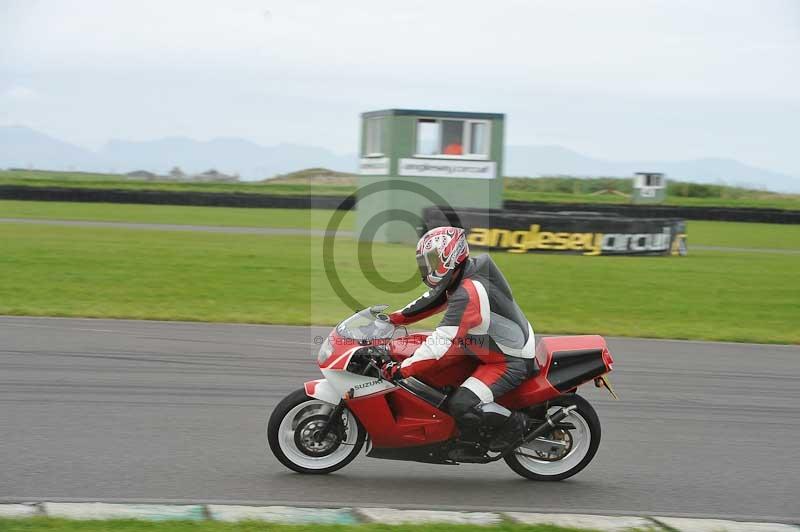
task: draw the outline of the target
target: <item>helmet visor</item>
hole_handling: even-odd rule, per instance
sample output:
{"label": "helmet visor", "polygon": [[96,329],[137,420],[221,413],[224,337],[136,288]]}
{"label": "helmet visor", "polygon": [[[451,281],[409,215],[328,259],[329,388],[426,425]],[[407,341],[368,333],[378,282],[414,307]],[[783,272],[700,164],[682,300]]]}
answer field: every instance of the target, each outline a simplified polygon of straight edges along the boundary
{"label": "helmet visor", "polygon": [[433,249],[425,253],[416,255],[416,258],[422,281],[426,284],[430,286],[429,281],[429,276],[440,268],[441,264],[441,261],[437,250]]}

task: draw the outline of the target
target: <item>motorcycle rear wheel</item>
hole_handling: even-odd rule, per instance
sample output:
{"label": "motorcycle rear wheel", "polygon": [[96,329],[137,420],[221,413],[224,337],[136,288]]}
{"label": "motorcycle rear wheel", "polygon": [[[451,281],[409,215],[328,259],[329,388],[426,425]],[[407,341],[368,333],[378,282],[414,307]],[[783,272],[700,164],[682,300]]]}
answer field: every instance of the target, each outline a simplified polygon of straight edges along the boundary
{"label": "motorcycle rear wheel", "polygon": [[[558,439],[545,437],[535,440],[517,448],[514,453],[503,458],[512,470],[525,478],[542,481],[560,481],[575,475],[587,466],[595,455],[600,442],[601,428],[597,414],[589,402],[575,393],[557,398],[549,402],[548,413],[552,414],[560,407],[574,405],[578,407],[562,421],[571,424],[576,428],[561,432],[562,438]],[[554,443],[550,447],[554,449],[562,448],[565,455],[555,458],[547,456],[549,444],[543,442],[549,439]]]}
{"label": "motorcycle rear wheel", "polygon": [[339,470],[351,462],[358,454],[362,448],[367,434],[349,410],[345,409],[342,413],[342,421],[344,425],[344,438],[332,432],[322,441],[316,441],[313,433],[323,427],[335,406],[315,398],[307,396],[303,388],[291,393],[277,405],[270,416],[267,428],[268,443],[272,452],[279,461],[288,468],[299,473],[310,474],[326,474]]}

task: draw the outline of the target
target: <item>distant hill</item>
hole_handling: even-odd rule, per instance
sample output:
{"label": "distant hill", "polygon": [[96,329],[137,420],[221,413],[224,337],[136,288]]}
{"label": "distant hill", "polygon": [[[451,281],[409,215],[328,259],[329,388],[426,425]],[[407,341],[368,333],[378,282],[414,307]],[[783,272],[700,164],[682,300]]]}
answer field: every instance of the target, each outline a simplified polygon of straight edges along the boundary
{"label": "distant hill", "polygon": [[317,185],[322,184],[356,186],[358,178],[356,174],[336,171],[325,168],[309,168],[302,170],[296,171],[269,179],[263,181],[268,184],[313,184]]}
{"label": "distant hill", "polygon": [[263,146],[239,138],[220,138],[207,141],[198,141],[188,138],[174,137],[142,142],[111,140],[98,151],[92,151],[53,138],[25,127],[0,127],[0,167],[37,168],[55,170],[74,170],[119,173],[142,170],[158,174],[166,174],[177,165],[187,174],[197,173],[213,168],[227,174],[238,174],[245,179],[263,179],[311,166],[325,167],[341,171],[354,171],[357,165],[355,155],[338,155],[326,149],[313,146],[286,144]]}
{"label": "distant hill", "polygon": [[[22,126],[0,127],[0,167],[14,167],[123,173],[138,170],[164,175],[177,165],[186,173],[197,173],[214,168],[226,174],[237,174],[247,180],[260,180],[286,174],[301,168],[318,167],[340,172],[355,172],[358,157],[354,154],[340,155],[316,146],[289,144],[263,146],[241,138],[219,138],[208,141],[199,141],[182,137],[174,137],[142,142],[112,140],[97,151],[87,150]],[[703,183],[721,183],[787,192],[800,192],[800,178],[750,166],[732,159],[709,158],[681,161],[612,161],[589,157],[563,147],[562,146],[508,146],[505,160],[505,176],[529,177],[561,175],[586,176],[629,176],[638,171],[653,171],[666,173],[670,178]]]}
{"label": "distant hill", "polygon": [[98,155],[90,151],[59,140],[25,127],[19,126],[0,127],[0,167],[32,167],[62,170],[68,169],[87,170],[96,170],[101,163]]}
{"label": "distant hill", "polygon": [[356,167],[355,156],[341,156],[322,148],[311,146],[287,144],[272,146],[262,146],[243,139],[233,138],[220,138],[207,141],[199,141],[178,137],[142,142],[112,140],[100,150],[102,157],[120,166],[130,165],[154,171],[164,172],[175,166],[180,166],[182,170],[189,173],[198,172],[212,167],[226,173],[237,173],[244,179],[261,179],[312,166],[317,166],[352,172]]}

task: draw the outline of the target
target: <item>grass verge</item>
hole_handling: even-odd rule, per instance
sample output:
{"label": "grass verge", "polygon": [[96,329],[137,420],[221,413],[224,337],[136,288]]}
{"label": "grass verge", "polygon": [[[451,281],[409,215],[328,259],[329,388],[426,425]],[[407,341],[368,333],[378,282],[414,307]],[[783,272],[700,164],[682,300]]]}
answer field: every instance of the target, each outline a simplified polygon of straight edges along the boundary
{"label": "grass verge", "polygon": [[[267,209],[158,205],[24,201],[0,200],[0,218],[51,219],[77,221],[102,221],[140,223],[159,223],[163,224],[325,229],[333,211],[318,209]],[[692,244],[710,246],[800,250],[800,225],[724,222],[702,221],[689,221],[688,225],[690,251]],[[356,212],[346,212],[340,230],[353,230]]]}
{"label": "grass verge", "polygon": [[[223,207],[156,205],[97,203],[52,202],[0,200],[0,218],[50,219],[76,221],[102,221],[136,223],[254,227],[325,229],[333,211],[318,209],[243,208]],[[355,212],[347,212],[342,223],[342,228],[348,230],[352,229]]]}
{"label": "grass verge", "polygon": [[138,520],[92,520],[82,521],[39,517],[23,519],[0,519],[0,532],[111,532],[258,532],[266,531],[275,532],[341,532],[351,530],[362,532],[447,532],[451,531],[462,532],[580,532],[579,529],[564,528],[546,525],[521,525],[506,523],[490,526],[439,524],[397,525],[368,524],[350,525],[290,525],[250,521],[231,523],[211,521],[181,521],[153,522]]}
{"label": "grass verge", "polygon": [[[353,241],[338,238],[334,258],[324,262],[321,254],[322,238],[270,236],[0,224],[0,314],[54,316],[69,316],[296,324],[333,324],[350,313],[325,278],[325,267],[334,264],[345,288],[363,304],[386,303],[397,309],[420,294],[422,285],[395,294],[379,290],[365,279],[378,274],[395,282],[416,276],[410,246],[374,244],[374,266],[360,268]],[[597,257],[497,253],[492,254],[514,288],[515,296],[538,332],[593,333],[612,335],[800,344],[800,257],[791,255],[697,251],[684,258]]]}
{"label": "grass verge", "polygon": [[689,221],[687,229],[689,247],[690,253],[692,244],[711,246],[739,248],[772,249],[800,250],[800,225],[732,222]]}

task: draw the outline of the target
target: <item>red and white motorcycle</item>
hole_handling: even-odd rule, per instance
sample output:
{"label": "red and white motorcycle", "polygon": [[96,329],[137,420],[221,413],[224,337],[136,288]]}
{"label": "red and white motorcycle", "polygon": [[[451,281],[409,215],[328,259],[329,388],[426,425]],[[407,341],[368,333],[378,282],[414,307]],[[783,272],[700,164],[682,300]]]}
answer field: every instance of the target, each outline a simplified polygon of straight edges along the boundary
{"label": "red and white motorcycle", "polygon": [[430,333],[405,334],[396,338],[398,329],[387,321],[382,313],[386,306],[377,306],[359,312],[340,323],[324,341],[318,355],[319,366],[325,378],[306,382],[303,388],[291,393],[276,406],[270,417],[267,430],[269,445],[276,458],[290,469],[301,473],[322,474],[338,470],[353,460],[369,439],[368,457],[442,464],[469,463],[488,463],[503,459],[512,470],[524,477],[536,480],[563,480],[581,471],[594,457],[600,441],[601,429],[597,414],[590,404],[576,393],[577,387],[590,381],[614,394],[605,375],[612,370],[613,359],[602,336],[547,337],[540,340],[535,354],[539,372],[512,391],[496,400],[509,410],[519,410],[529,416],[531,430],[521,439],[500,452],[488,451],[488,444],[493,435],[488,427],[481,431],[481,442],[462,442],[453,418],[447,412],[447,396],[475,370],[475,357],[458,356],[439,364],[430,375],[404,379],[394,383],[381,378],[379,367],[390,358],[398,362],[412,354]]}

